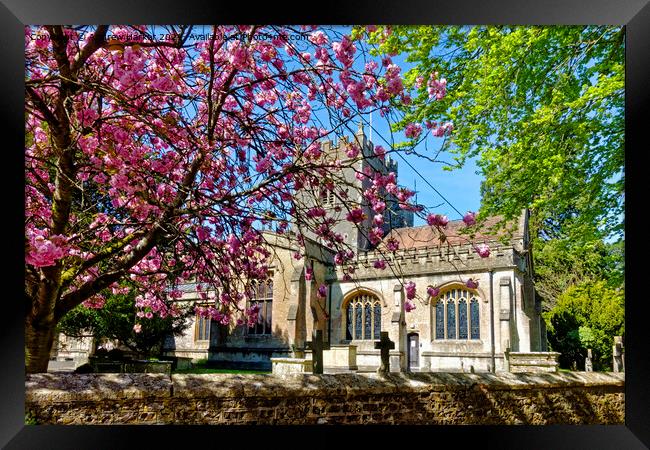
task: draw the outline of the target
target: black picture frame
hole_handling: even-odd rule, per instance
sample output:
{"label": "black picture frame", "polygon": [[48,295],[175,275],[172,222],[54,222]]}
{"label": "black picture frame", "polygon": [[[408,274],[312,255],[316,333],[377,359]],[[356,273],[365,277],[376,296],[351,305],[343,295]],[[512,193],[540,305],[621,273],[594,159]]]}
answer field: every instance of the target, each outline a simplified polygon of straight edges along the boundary
{"label": "black picture frame", "polygon": [[[208,1],[147,0],[138,2],[123,0],[28,0],[3,0],[0,10],[0,46],[2,79],[0,101],[0,113],[7,130],[1,142],[7,162],[2,175],[5,211],[4,218],[5,287],[2,308],[3,325],[0,329],[0,346],[3,361],[0,388],[0,445],[8,449],[83,448],[129,448],[144,445],[135,443],[143,437],[148,448],[170,448],[171,444],[227,448],[254,445],[293,447],[315,444],[340,445],[355,437],[365,440],[365,449],[394,437],[403,444],[442,446],[442,440],[452,440],[454,447],[468,447],[510,449],[608,449],[650,448],[650,358],[647,351],[648,335],[642,331],[648,314],[642,274],[636,278],[632,262],[643,263],[644,166],[641,159],[648,150],[646,113],[650,107],[650,5],[647,0],[458,0],[451,2],[428,2],[424,0],[362,1],[352,4],[337,0],[324,3],[290,2],[241,3]],[[19,149],[24,139],[24,24],[56,24],[139,23],[148,24],[193,23],[452,24],[604,24],[626,25],[626,240],[635,244],[626,246],[626,425],[614,426],[452,426],[392,427],[341,427],[333,434],[330,427],[299,427],[300,434],[307,430],[312,437],[296,437],[297,428],[281,427],[132,426],[24,426],[24,305],[20,302],[23,277],[19,264],[25,253],[20,237],[24,228],[24,192],[23,157]]]}

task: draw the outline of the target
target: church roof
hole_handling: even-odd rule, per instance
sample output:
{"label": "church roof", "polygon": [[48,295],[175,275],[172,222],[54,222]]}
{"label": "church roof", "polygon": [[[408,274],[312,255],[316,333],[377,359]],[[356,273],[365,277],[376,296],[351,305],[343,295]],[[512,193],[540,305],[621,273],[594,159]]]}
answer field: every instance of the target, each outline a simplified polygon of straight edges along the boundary
{"label": "church roof", "polygon": [[[461,245],[471,243],[475,244],[483,242],[505,239],[511,240],[509,229],[498,229],[494,226],[503,219],[499,216],[492,216],[485,219],[479,227],[475,226],[467,227],[462,220],[449,221],[448,225],[444,230],[445,238],[441,239],[441,235],[437,228],[427,225],[413,227],[397,228],[390,231],[385,237],[380,247],[384,247],[389,239],[395,239],[399,244],[400,249],[418,248],[427,247],[436,247],[442,245]],[[516,239],[520,237],[515,229],[512,238]],[[494,227],[494,231],[489,229]]]}

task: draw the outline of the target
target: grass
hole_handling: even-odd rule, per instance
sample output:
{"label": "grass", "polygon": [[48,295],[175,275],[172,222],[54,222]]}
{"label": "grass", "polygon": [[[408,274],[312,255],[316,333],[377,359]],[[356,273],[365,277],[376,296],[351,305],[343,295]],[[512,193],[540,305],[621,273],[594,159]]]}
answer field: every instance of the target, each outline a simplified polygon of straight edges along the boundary
{"label": "grass", "polygon": [[193,363],[191,368],[174,370],[173,373],[178,374],[212,374],[216,373],[235,374],[260,374],[271,373],[270,371],[258,370],[240,370],[234,369],[212,368],[207,367],[207,359],[201,359]]}
{"label": "grass", "polygon": [[172,372],[175,374],[211,374],[216,373],[239,374],[266,374],[271,373],[270,371],[256,370],[246,370],[224,369],[201,367],[192,367],[194,368],[183,369],[179,369]]}

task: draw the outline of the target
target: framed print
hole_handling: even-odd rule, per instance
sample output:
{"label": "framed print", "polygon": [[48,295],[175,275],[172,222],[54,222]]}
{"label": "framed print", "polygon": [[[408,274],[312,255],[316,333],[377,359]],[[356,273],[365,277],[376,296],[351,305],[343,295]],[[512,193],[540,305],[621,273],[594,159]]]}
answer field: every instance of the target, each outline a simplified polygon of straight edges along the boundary
{"label": "framed print", "polygon": [[643,114],[648,108],[649,7],[645,1],[547,4],[524,2],[426,4],[420,1],[322,5],[309,12],[301,4],[249,6],[161,1],[116,2],[5,2],[2,8],[3,109],[7,126],[7,235],[24,233],[25,239],[6,238],[7,256],[25,260],[24,272],[9,274],[3,342],[5,366],[2,443],[11,448],[126,446],[143,436],[152,446],[166,445],[171,438],[296,441],[295,430],[318,436],[334,424],[342,440],[357,437],[380,443],[387,432],[409,443],[429,440],[503,448],[643,448],[649,444],[647,365],[643,324],[646,312],[635,267],[643,245],[624,245],[642,239]]}

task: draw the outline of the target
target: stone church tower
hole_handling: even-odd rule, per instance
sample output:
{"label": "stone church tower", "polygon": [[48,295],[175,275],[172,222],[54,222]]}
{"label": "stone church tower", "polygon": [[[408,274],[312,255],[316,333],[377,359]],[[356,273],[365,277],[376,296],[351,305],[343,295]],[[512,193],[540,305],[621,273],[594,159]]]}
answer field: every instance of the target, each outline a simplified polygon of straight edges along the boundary
{"label": "stone church tower", "polygon": [[[356,175],[365,172],[369,168],[384,175],[393,172],[398,178],[398,164],[387,155],[384,159],[380,159],[374,152],[375,145],[365,135],[362,122],[357,131],[350,139],[343,137],[336,143],[329,141],[324,141],[321,147],[325,155],[331,155],[331,160],[344,160],[348,159],[345,153],[348,144],[355,144],[359,146],[363,155],[356,163],[343,169],[337,188],[346,191],[342,196],[330,194],[307,202],[327,208],[328,216],[338,219],[334,231],[346,236],[346,243],[356,251],[364,251],[371,250],[372,246],[367,237],[369,230],[373,227],[372,220],[375,214],[367,200],[363,197],[362,193],[371,186],[372,181],[367,179],[360,181]],[[397,199],[393,194],[385,193],[386,208],[383,213],[384,219],[383,231],[386,236],[392,229],[413,226],[413,212],[403,210],[399,208]],[[358,227],[344,219],[351,205],[360,205],[366,218]],[[318,240],[313,234],[306,234],[313,239]]]}

